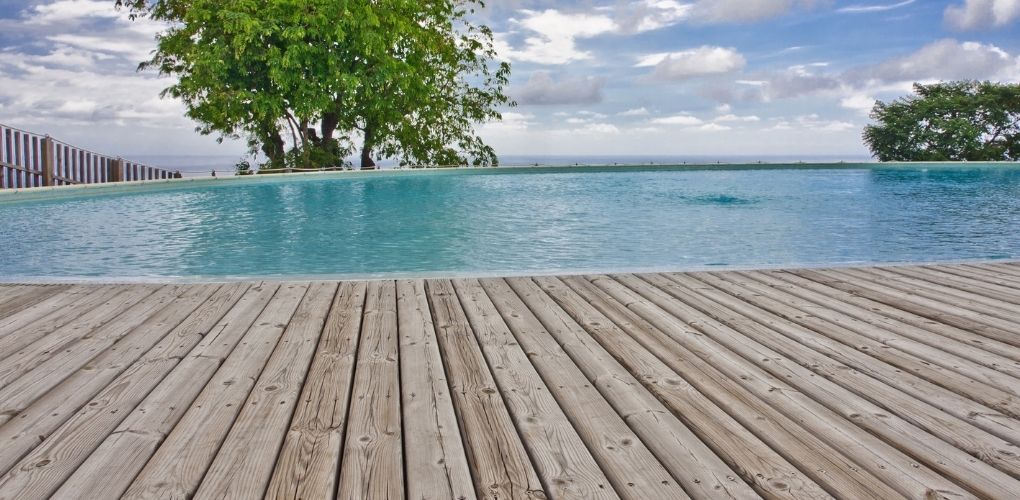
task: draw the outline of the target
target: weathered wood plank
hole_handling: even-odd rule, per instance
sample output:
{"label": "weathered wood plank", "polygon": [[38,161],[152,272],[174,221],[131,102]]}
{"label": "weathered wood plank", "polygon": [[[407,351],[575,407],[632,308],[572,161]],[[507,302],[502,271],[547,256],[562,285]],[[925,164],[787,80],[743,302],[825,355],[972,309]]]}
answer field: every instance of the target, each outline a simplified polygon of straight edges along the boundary
{"label": "weathered wood plank", "polygon": [[[115,343],[136,330],[143,332],[149,328],[166,333],[166,322],[180,322],[171,314],[159,314],[166,308],[184,296],[190,297],[182,303],[192,306],[196,298],[190,296],[193,292],[184,286],[168,286],[156,291],[131,307],[109,322],[85,335],[76,338],[56,352],[40,352],[35,359],[36,363],[20,377],[6,384],[0,392],[0,423],[5,422],[16,415],[29,404],[57,385]],[[16,370],[6,375],[11,376],[20,370]]]}
{"label": "weathered wood plank", "polygon": [[[779,393],[788,397],[777,407],[791,416],[798,415],[805,426],[846,450],[849,456],[877,476],[889,478],[887,482],[909,496],[930,495],[932,491],[948,494],[967,494],[947,478],[983,495],[998,496],[1020,486],[1020,482],[990,465],[976,461],[966,453],[863,400],[844,388],[815,376],[807,369],[789,361],[787,356],[720,323],[672,296],[674,288],[658,289],[633,276],[618,276],[620,282],[637,290],[640,295],[682,322],[695,324],[700,331],[728,349],[733,355],[722,354],[729,363],[720,365],[725,369],[738,368],[728,373],[735,378],[751,373],[755,376],[740,380],[747,385],[761,380],[760,398]],[[897,443],[894,448],[886,442]]]}
{"label": "weathered wood plank", "polygon": [[514,426],[508,410],[479,347],[452,285],[448,280],[430,280],[426,282],[430,306],[455,405],[457,415],[472,471],[477,496],[494,500],[515,499],[544,499],[546,495],[537,474]]}
{"label": "weathered wood plank", "polygon": [[596,333],[608,328],[613,322],[598,311],[593,302],[588,302],[573,293],[556,278],[535,278],[536,283],[528,278],[513,278],[506,280],[556,341],[629,426],[637,433],[659,461],[663,464],[693,498],[759,498],[753,489],[738,478],[736,473],[713,451],[675,416],[622,365],[591,336],[580,324],[589,325]]}
{"label": "weathered wood plank", "polygon": [[202,335],[200,341],[140,402],[58,490],[54,497],[67,499],[86,498],[99,499],[120,497],[189,407],[209,380],[262,312],[278,289],[277,285],[255,283],[222,319]]}
{"label": "weathered wood plank", "polygon": [[489,365],[493,370],[494,378],[514,419],[517,428],[548,493],[555,498],[619,498],[583,441],[515,339],[486,293],[477,280],[455,280],[454,286],[476,338]]}
{"label": "weathered wood plank", "polygon": [[316,283],[311,285],[289,322],[276,348],[265,367],[196,493],[196,498],[255,498],[263,496],[270,481],[277,458],[309,367],[338,287],[338,283]]}
{"label": "weathered wood plank", "polygon": [[[1014,450],[1020,451],[1012,442],[1020,440],[1020,434],[1014,433],[1005,440],[980,429],[966,419],[975,412],[994,413],[991,409],[979,406],[962,397],[951,400],[944,398],[933,405],[914,398],[906,392],[885,383],[886,376],[872,377],[860,374],[871,372],[875,366],[885,368],[884,364],[826,337],[841,328],[835,324],[816,324],[811,328],[800,327],[797,323],[809,315],[791,310],[787,303],[797,304],[795,299],[780,302],[754,293],[754,288],[732,285],[712,275],[699,274],[700,282],[689,276],[670,275],[673,281],[683,289],[646,278],[664,290],[747,336],[788,356],[799,364],[854,393],[862,399],[844,398],[844,405],[859,415],[888,411],[1007,472],[1020,474],[1020,460]],[[789,383],[812,395],[812,389],[801,379],[788,378]],[[901,381],[912,377],[908,374],[887,370]],[[701,283],[709,283],[719,290],[706,287]],[[869,405],[864,400],[878,406]]]}
{"label": "weathered wood plank", "polygon": [[65,291],[70,286],[66,285],[32,285],[28,286],[13,287],[2,297],[0,297],[0,318],[5,317],[32,306],[37,303],[42,301],[51,296],[59,294]]}
{"label": "weathered wood plank", "polygon": [[777,272],[738,273],[743,277],[757,281],[770,287],[813,302],[821,306],[868,323],[882,329],[895,332],[935,347],[945,346],[946,350],[975,360],[988,358],[980,357],[973,349],[1001,358],[990,365],[994,368],[1005,365],[1020,369],[1020,348],[990,339],[959,328],[944,324],[865,298],[787,273]]}
{"label": "weathered wood plank", "polygon": [[[814,474],[814,464],[804,472],[783,456],[790,450],[781,448],[782,453],[775,450],[763,438],[788,435],[781,424],[767,415],[748,407],[742,412],[728,412],[708,396],[704,382],[710,378],[693,367],[677,365],[685,358],[672,354],[663,357],[664,346],[660,340],[648,338],[656,330],[637,323],[633,314],[622,314],[632,305],[576,276],[558,284],[551,279],[536,280],[594,338],[623,365],[676,416],[697,435],[697,439],[709,446],[737,475],[726,478],[732,480],[738,476],[763,496],[769,498],[827,498],[831,495],[806,471],[822,478],[829,476],[828,468],[818,468],[821,474]],[[803,446],[791,435],[787,443],[795,447]],[[761,433],[760,427],[768,428],[772,433]],[[700,383],[701,389],[691,383]]]}
{"label": "weathered wood plank", "polygon": [[480,282],[518,344],[541,376],[542,380],[582,439],[618,494],[623,498],[639,499],[656,498],[683,498],[687,496],[676,480],[671,476],[623,419],[570,358],[513,289],[503,279],[490,279]]}
{"label": "weathered wood plank", "polygon": [[[85,296],[74,297],[75,300],[65,300],[67,294],[59,294],[38,304],[42,306],[51,300],[56,300],[57,310],[51,312],[40,318],[35,317],[23,318],[18,314],[10,316],[0,325],[0,360],[16,355],[22,355],[21,350],[71,322],[79,322],[81,317],[115,296],[125,291],[126,287],[116,286],[102,286],[88,289],[89,293]],[[31,308],[22,312],[28,312]]]}
{"label": "weathered wood plank", "polygon": [[[111,287],[105,286],[73,286],[60,293],[50,296],[28,307],[5,316],[0,316],[0,341],[12,333],[23,335],[39,321],[44,318],[48,318],[64,312],[83,298],[93,293]],[[0,354],[11,350],[0,348]],[[69,319],[75,319],[74,315]]]}
{"label": "weathered wood plank", "polygon": [[330,498],[335,492],[352,385],[366,294],[366,284],[362,282],[344,282],[341,286],[331,307],[318,348],[307,377],[266,496],[271,499]]}
{"label": "weathered wood plank", "polygon": [[[91,334],[155,293],[159,290],[165,292],[168,287],[140,287],[138,288],[125,288],[116,295],[96,306],[90,311],[72,323],[68,323],[16,352],[9,353],[4,359],[0,360],[0,391],[4,388],[58,353],[65,352],[80,339]],[[0,424],[7,420],[0,414]]]}
{"label": "weathered wood plank", "polygon": [[0,497],[5,496],[26,498],[51,495],[81,464],[135,406],[236,302],[249,284],[224,286],[196,287],[196,291],[210,290],[197,296],[201,300],[194,313],[184,313],[189,307],[187,297],[174,303],[175,310],[170,312],[182,321],[134,363],[127,359],[135,349],[125,345],[119,350],[119,359],[97,359],[90,364],[90,370],[81,370],[38,402],[49,403],[48,399],[55,398],[59,405],[45,404],[32,418],[33,424],[18,435],[36,437],[49,435],[49,422],[58,420],[57,415],[70,414],[63,409],[82,407],[21,461],[22,466],[15,468],[9,478],[0,479]]}
{"label": "weathered wood plank", "polygon": [[978,313],[953,306],[950,301],[942,302],[908,294],[903,291],[856,279],[851,276],[846,276],[823,270],[789,270],[795,275],[872,300],[942,323],[963,329],[1020,348],[1020,338],[1015,333],[1015,326],[994,318],[985,317]]}
{"label": "weathered wood plank", "polygon": [[[881,347],[873,349],[855,342],[848,345],[849,349],[833,349],[820,343],[816,336],[809,334],[804,344],[851,368],[847,371],[839,365],[828,363],[817,364],[819,368],[846,371],[846,376],[859,377],[870,376],[878,380],[895,381],[896,388],[933,405],[951,412],[958,417],[1014,443],[1020,435],[1020,422],[997,410],[974,401],[973,395],[963,396],[938,384],[941,372],[932,369],[932,364],[924,361],[912,362],[902,369],[886,363],[869,363],[868,358],[853,353],[851,349],[865,347],[870,351],[885,351]],[[776,280],[777,287],[768,296],[788,304],[796,303],[799,298],[812,298],[811,292],[795,287],[783,285],[783,281]],[[750,275],[742,273],[739,277],[728,277],[730,282],[753,293],[753,283],[768,283],[772,278],[757,274],[751,275],[759,280],[752,282],[742,278]],[[869,391],[857,391],[879,404],[883,404]],[[892,331],[905,331],[910,324],[901,329],[892,328]],[[797,338],[797,329],[789,331]],[[828,302],[836,310],[834,302]],[[801,307],[801,311],[807,311],[807,307]],[[730,291],[735,296],[740,292]],[[991,400],[994,405],[1000,400]],[[809,285],[814,283],[804,280]]]}
{"label": "weathered wood plank", "polygon": [[432,319],[424,284],[421,280],[399,280],[397,284],[397,299],[402,413],[404,428],[404,443],[407,497],[413,499],[474,499],[475,494],[466,453],[458,425],[449,386]]}
{"label": "weathered wood plank", "polygon": [[233,351],[146,465],[125,493],[124,498],[189,497],[194,494],[253,387],[308,288],[308,284],[289,284],[281,287],[240,343]]}
{"label": "weathered wood plank", "polygon": [[337,496],[340,500],[379,499],[394,499],[403,498],[405,490],[399,384],[397,313],[395,282],[389,280],[369,282],[349,413],[348,429],[343,452]]}

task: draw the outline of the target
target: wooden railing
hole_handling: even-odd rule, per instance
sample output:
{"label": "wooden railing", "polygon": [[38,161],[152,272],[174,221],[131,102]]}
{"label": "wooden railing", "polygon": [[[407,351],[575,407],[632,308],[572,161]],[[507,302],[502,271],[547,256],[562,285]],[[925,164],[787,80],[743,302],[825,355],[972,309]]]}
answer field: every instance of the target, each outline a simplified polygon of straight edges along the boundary
{"label": "wooden railing", "polygon": [[22,188],[165,179],[173,177],[169,171],[109,156],[99,154],[61,142],[50,137],[29,132],[0,124],[0,189]]}

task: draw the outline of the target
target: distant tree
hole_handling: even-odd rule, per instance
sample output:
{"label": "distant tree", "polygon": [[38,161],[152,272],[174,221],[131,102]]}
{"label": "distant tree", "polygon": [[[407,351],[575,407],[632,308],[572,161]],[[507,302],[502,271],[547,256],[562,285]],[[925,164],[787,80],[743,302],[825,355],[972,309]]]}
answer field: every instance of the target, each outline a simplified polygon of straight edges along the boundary
{"label": "distant tree", "polygon": [[881,161],[1015,161],[1020,159],[1020,85],[986,82],[963,81],[927,85],[914,84],[914,94],[889,103],[877,102],[870,115],[877,123],[866,127],[863,136],[873,155]]}
{"label": "distant tree", "polygon": [[374,168],[376,157],[395,158],[403,164],[496,164],[496,154],[474,131],[475,124],[501,118],[498,107],[513,104],[505,93],[510,71],[509,64],[497,62],[491,30],[468,19],[481,0],[262,0],[115,0],[135,16],[146,16],[168,23],[168,29],[159,35],[155,57],[141,65],[178,78],[163,93],[183,100],[200,133],[247,139],[253,150],[263,152],[273,166],[336,166],[352,153],[360,153],[362,168]]}

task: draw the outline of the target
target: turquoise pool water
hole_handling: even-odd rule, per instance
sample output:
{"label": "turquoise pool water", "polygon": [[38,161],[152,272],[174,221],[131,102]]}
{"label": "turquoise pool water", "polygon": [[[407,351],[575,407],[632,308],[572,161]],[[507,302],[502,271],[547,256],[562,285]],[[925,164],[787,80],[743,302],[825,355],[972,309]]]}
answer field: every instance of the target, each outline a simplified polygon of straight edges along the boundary
{"label": "turquoise pool water", "polygon": [[1020,258],[1020,169],[1013,166],[896,166],[860,165],[839,168],[581,169],[419,172],[321,176],[181,183],[100,195],[105,189],[64,191],[61,199],[24,200],[20,194],[0,196],[0,280],[47,278],[245,277],[322,275],[343,277],[514,274],[554,272],[685,269],[718,266],[764,266]]}

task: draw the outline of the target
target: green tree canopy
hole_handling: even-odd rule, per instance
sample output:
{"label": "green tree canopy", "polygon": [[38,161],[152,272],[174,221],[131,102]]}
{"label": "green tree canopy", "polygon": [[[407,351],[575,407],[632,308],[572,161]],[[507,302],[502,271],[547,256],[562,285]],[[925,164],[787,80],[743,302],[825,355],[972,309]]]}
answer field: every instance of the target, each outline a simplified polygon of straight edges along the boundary
{"label": "green tree canopy", "polygon": [[987,82],[963,81],[928,85],[914,84],[914,94],[889,103],[877,102],[870,116],[878,123],[866,127],[863,136],[873,155],[881,161],[1015,161],[1020,159],[1020,85]]}
{"label": "green tree canopy", "polygon": [[373,168],[375,157],[396,158],[403,164],[496,164],[496,154],[473,130],[476,123],[500,119],[498,107],[513,104],[505,93],[510,71],[509,64],[497,62],[490,29],[471,22],[470,15],[483,2],[474,0],[116,0],[136,16],[146,16],[168,23],[168,29],[159,35],[155,57],[141,65],[178,78],[163,93],[181,99],[202,133],[247,139],[253,150],[263,152],[273,166],[335,166],[351,153],[360,152],[362,168]]}

